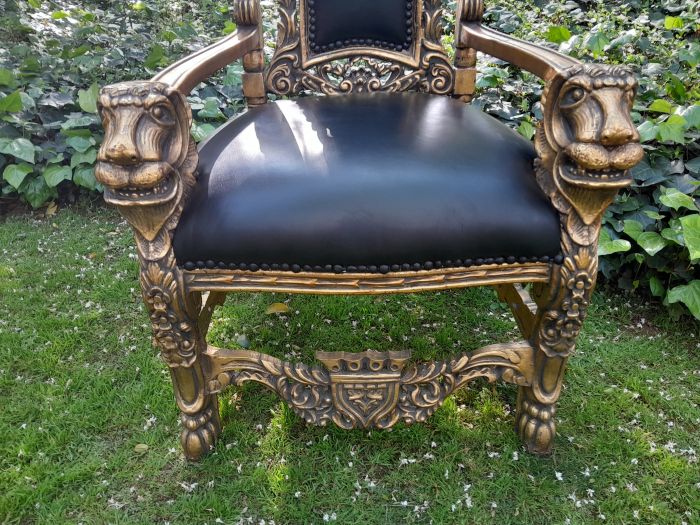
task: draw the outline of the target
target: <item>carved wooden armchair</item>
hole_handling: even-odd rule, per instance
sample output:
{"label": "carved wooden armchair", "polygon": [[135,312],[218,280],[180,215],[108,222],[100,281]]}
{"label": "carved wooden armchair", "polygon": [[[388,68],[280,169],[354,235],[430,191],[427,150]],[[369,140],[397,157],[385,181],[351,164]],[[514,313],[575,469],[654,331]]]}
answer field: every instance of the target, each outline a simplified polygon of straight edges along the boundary
{"label": "carved wooden armchair", "polygon": [[[635,77],[624,68],[585,64],[551,50],[520,41],[481,26],[482,1],[461,0],[457,16],[455,60],[452,64],[441,44],[441,0],[279,0],[278,42],[272,61],[265,65],[259,0],[235,0],[237,32],[178,62],[148,81],[122,83],[103,88],[99,102],[106,135],[99,154],[97,178],[105,187],[105,201],[116,206],[133,227],[141,266],[140,280],[156,344],[170,370],[183,425],[182,444],[187,458],[198,459],[213,447],[220,428],[217,394],[229,385],[257,380],[279,394],[307,423],[354,428],[387,428],[398,422],[423,422],[456,389],[475,377],[504,380],[519,386],[515,427],[531,453],[549,454],[555,433],[554,414],[565,366],[583,322],[597,272],[597,242],[603,212],[619,190],[631,183],[628,172],[643,156],[629,115],[636,89]],[[288,363],[254,351],[218,349],[205,342],[213,309],[235,290],[320,294],[377,294],[430,291],[484,285],[496,286],[500,299],[510,305],[524,340],[482,348],[447,361],[411,364],[409,351],[316,353],[322,367]],[[544,79],[543,117],[534,146],[495,120],[466,104],[473,95],[477,50],[508,61]],[[244,62],[243,87],[249,110],[228,122],[197,149],[190,135],[191,113],[186,97],[193,87],[237,58]],[[329,95],[287,99],[300,93]],[[532,299],[522,284],[531,283]]]}

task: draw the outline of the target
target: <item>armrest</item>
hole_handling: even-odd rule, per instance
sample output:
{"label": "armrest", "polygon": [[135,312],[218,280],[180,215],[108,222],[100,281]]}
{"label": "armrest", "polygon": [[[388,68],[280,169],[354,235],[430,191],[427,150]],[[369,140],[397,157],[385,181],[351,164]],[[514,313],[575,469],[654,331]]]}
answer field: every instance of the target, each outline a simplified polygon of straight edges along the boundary
{"label": "armrest", "polygon": [[227,37],[176,62],[153,77],[151,81],[166,84],[184,94],[188,94],[194,87],[220,69],[258,48],[260,39],[259,26],[244,26],[235,31]]}
{"label": "armrest", "polygon": [[485,27],[475,22],[461,23],[459,39],[465,46],[488,54],[494,57],[508,62],[537,76],[546,81],[550,79],[556,74],[581,63],[575,59],[547,48],[521,40]]}
{"label": "armrest", "polygon": [[242,58],[247,72],[244,76],[244,92],[246,81],[252,86],[256,102],[265,97],[262,82],[262,40],[259,0],[239,0],[235,3],[234,17],[238,25],[237,31],[219,41],[177,62],[156,75],[149,81],[125,82],[103,87],[97,103],[106,134],[98,153],[95,178],[105,187],[104,196],[107,202],[117,207],[134,229],[140,256],[146,260],[159,260],[171,251],[171,232],[176,226],[189,194],[196,183],[197,149],[191,135],[192,113],[186,95],[199,83],[234,60]]}
{"label": "armrest", "polygon": [[640,137],[631,119],[631,111],[637,87],[637,80],[631,71],[624,67],[582,63],[558,52],[517,39],[483,27],[477,22],[461,22],[459,37],[460,45],[480,51],[509,62],[536,75],[545,81],[542,103],[544,116],[536,135],[535,143],[538,154],[537,173],[538,182],[558,210],[567,217],[566,228],[575,242],[588,245],[596,240],[603,213],[619,190],[630,185],[632,181],[629,171],[643,158],[644,153],[639,143]]}

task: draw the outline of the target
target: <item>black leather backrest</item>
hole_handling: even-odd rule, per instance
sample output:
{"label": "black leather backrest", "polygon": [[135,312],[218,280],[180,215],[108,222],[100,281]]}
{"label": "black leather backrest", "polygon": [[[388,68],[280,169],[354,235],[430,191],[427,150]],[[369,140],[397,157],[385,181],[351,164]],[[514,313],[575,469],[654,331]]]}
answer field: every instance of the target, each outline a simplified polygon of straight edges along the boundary
{"label": "black leather backrest", "polygon": [[312,52],[322,52],[354,46],[363,45],[399,51],[408,49],[413,41],[415,8],[412,0],[307,0],[309,41]]}
{"label": "black leather backrest", "polygon": [[441,44],[443,0],[276,0],[279,10],[277,48],[265,71],[265,84],[268,91],[277,95],[289,96],[305,92],[315,92],[329,95],[362,92],[389,91],[419,91],[450,95],[454,87],[454,69],[448,56]]}

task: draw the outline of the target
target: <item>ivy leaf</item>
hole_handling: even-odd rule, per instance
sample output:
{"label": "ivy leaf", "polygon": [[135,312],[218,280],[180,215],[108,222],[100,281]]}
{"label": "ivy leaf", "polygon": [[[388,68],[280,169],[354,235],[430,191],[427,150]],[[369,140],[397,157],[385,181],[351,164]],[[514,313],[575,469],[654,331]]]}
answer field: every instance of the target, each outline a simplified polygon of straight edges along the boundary
{"label": "ivy leaf", "polygon": [[24,188],[23,195],[31,206],[35,209],[40,207],[42,205],[54,195],[54,190],[47,185],[43,176],[38,176],[31,179],[28,184]]}
{"label": "ivy leaf", "polygon": [[13,140],[0,138],[0,153],[8,154],[32,164],[35,164],[35,147],[28,139],[22,138],[17,138]]}
{"label": "ivy leaf", "polygon": [[14,76],[11,70],[4,68],[0,68],[0,85],[6,86],[10,86],[14,85],[15,81]]}
{"label": "ivy leaf", "polygon": [[82,166],[75,169],[73,177],[73,182],[79,186],[85,187],[90,190],[95,190],[97,187],[97,183],[96,179],[94,175],[94,166]]}
{"label": "ivy leaf", "polygon": [[214,97],[210,97],[205,100],[204,106],[197,114],[198,118],[217,119],[224,119],[226,115],[224,115],[219,108],[219,100]]}
{"label": "ivy leaf", "polygon": [[559,25],[555,26],[550,26],[547,35],[547,40],[554,43],[559,44],[568,41],[571,37],[571,33],[567,27]]}
{"label": "ivy leaf", "polygon": [[678,59],[687,63],[692,67],[696,67],[700,62],[700,44],[693,42],[689,43],[687,47],[680,50],[678,54]]}
{"label": "ivy leaf", "polygon": [[665,239],[681,246],[685,246],[685,241],[680,221],[677,219],[672,219],[669,223],[669,227],[662,230],[661,234]]}
{"label": "ivy leaf", "polygon": [[685,243],[690,253],[691,260],[695,260],[700,259],[700,214],[694,214],[680,218]]}
{"label": "ivy leaf", "polygon": [[688,127],[693,128],[700,129],[700,104],[696,104],[691,106],[690,106],[681,113],[681,114],[686,121]]}
{"label": "ivy leaf", "polygon": [[651,256],[655,255],[668,245],[667,241],[660,235],[656,232],[643,232],[634,240],[643,248],[645,252]]}
{"label": "ivy leaf", "polygon": [[195,123],[192,127],[191,133],[195,141],[198,143],[205,139],[205,138],[216,130],[216,127],[209,123],[199,124]]}
{"label": "ivy leaf", "polygon": [[99,94],[99,89],[97,84],[93,83],[87,90],[82,90],[82,89],[78,91],[78,99],[80,108],[87,113],[97,114],[97,101]]}
{"label": "ivy leaf", "polygon": [[524,120],[518,125],[518,132],[524,137],[529,140],[530,140],[534,137],[536,130],[535,126],[531,122]]}
{"label": "ivy leaf", "polygon": [[89,126],[98,122],[95,117],[91,115],[82,115],[79,113],[72,113],[66,121],[61,124],[61,128],[64,130]]}
{"label": "ivy leaf", "polygon": [[607,229],[605,228],[601,230],[598,251],[598,255],[602,256],[620,252],[628,252],[631,248],[631,244],[629,241],[622,239],[612,239]]}
{"label": "ivy leaf", "polygon": [[660,279],[656,276],[652,276],[649,281],[650,290],[653,296],[658,297],[664,297],[666,291],[664,286]]}
{"label": "ivy leaf", "polygon": [[69,166],[53,165],[49,165],[44,171],[43,175],[46,182],[49,187],[55,187],[63,181],[66,180],[70,180],[72,177],[72,171]]}
{"label": "ivy leaf", "polygon": [[688,169],[691,173],[696,174],[700,174],[700,157],[696,157],[696,158],[690,161],[685,164],[687,170]]}
{"label": "ivy leaf", "polygon": [[652,184],[657,184],[662,181],[666,180],[666,177],[662,169],[661,169],[655,164],[653,167],[650,163],[649,160],[646,156],[640,163],[631,170],[631,173],[635,180],[639,182],[644,186]]}
{"label": "ivy leaf", "polygon": [[669,102],[663,99],[655,99],[649,107],[649,111],[664,113],[671,114],[673,111],[673,105]]}
{"label": "ivy leaf", "polygon": [[669,303],[674,303],[681,302],[685,304],[694,316],[698,319],[700,319],[700,280],[693,280],[687,285],[678,286],[669,290],[667,298]]}
{"label": "ivy leaf", "polygon": [[67,145],[68,145],[77,151],[83,153],[95,144],[95,140],[91,137],[87,138],[79,136],[71,136],[66,141]]}
{"label": "ivy leaf", "polygon": [[56,108],[61,108],[69,104],[73,104],[73,99],[71,95],[67,93],[53,92],[46,95],[46,96],[39,100],[39,105],[44,106],[50,106]]}
{"label": "ivy leaf", "polygon": [[684,134],[687,123],[683,117],[679,115],[671,115],[667,121],[658,124],[658,137],[661,142],[672,142],[680,144],[685,144],[685,134]]}
{"label": "ivy leaf", "polygon": [[71,168],[74,168],[80,164],[87,164],[91,165],[95,163],[97,155],[97,152],[95,148],[91,148],[84,152],[78,152],[72,155],[71,160]]}
{"label": "ivy leaf", "polygon": [[643,231],[643,225],[639,221],[635,220],[624,220],[624,233],[628,235],[636,241]]}
{"label": "ivy leaf", "polygon": [[14,164],[8,165],[3,172],[3,179],[7,181],[13,188],[18,189],[28,174],[33,171],[33,166],[23,163],[18,165]]}
{"label": "ivy leaf", "polygon": [[590,34],[588,38],[584,41],[584,45],[596,56],[602,54],[605,48],[609,43],[610,41],[606,34],[602,31],[597,31]]}
{"label": "ivy leaf", "polygon": [[144,64],[147,68],[152,69],[156,67],[160,64],[163,59],[165,55],[165,51],[163,47],[159,44],[155,44],[151,49],[149,53],[144,62]]}
{"label": "ivy leaf", "polygon": [[697,212],[697,208],[692,197],[686,195],[674,188],[664,188],[658,200],[664,205],[675,210],[679,210],[681,208],[686,208]]}
{"label": "ivy leaf", "polygon": [[232,33],[236,30],[237,26],[233,21],[227,20],[226,21],[222,32],[224,35],[228,35]]}
{"label": "ivy leaf", "polygon": [[676,29],[683,29],[684,27],[683,19],[679,17],[667,16],[665,18],[664,25],[665,29],[671,30]]}
{"label": "ivy leaf", "polygon": [[655,140],[658,134],[658,126],[653,122],[648,120],[644,122],[638,127],[638,131],[640,135],[640,139],[642,143],[651,142],[649,141]]}
{"label": "ivy leaf", "polygon": [[19,91],[16,91],[0,99],[0,113],[5,112],[11,113],[14,112],[18,112],[23,109],[22,98]]}

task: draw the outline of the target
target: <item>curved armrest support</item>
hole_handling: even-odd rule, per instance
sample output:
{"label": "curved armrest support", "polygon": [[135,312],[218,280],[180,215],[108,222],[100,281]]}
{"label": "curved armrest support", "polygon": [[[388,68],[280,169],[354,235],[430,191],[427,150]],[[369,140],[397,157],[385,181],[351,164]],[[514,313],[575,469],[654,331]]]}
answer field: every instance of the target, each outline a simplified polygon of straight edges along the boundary
{"label": "curved armrest support", "polygon": [[184,58],[170,66],[153,77],[152,81],[166,84],[187,95],[194,87],[220,69],[258,48],[260,39],[259,26],[243,26],[225,38]]}
{"label": "curved armrest support", "polygon": [[537,133],[535,142],[538,153],[538,181],[559,211],[568,216],[568,227],[577,242],[590,244],[596,239],[603,213],[620,189],[630,185],[632,181],[629,171],[643,158],[643,151],[639,143],[640,138],[630,116],[638,82],[631,71],[624,67],[582,63],[558,52],[517,39],[483,27],[473,21],[460,24],[460,42],[464,45],[507,61],[538,76],[545,81],[542,103],[544,116]]}
{"label": "curved armrest support", "polygon": [[550,80],[554,75],[581,63],[578,60],[544,47],[524,41],[482,26],[478,23],[470,22],[460,24],[460,41],[467,47],[486,53],[494,57],[508,62],[537,76],[546,81]]}

